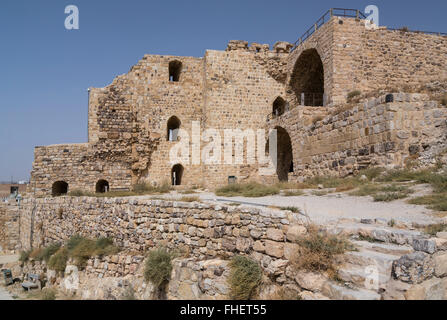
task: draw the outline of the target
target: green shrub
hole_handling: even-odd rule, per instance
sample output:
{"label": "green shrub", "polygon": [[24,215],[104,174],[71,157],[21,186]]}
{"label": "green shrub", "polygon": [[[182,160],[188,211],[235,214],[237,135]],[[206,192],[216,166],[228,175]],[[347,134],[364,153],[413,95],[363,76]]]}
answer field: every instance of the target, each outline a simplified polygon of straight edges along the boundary
{"label": "green shrub", "polygon": [[258,285],[260,284],[262,276],[262,271],[259,265],[254,261],[247,257],[241,256],[235,256],[231,261],[229,265],[230,267],[230,274],[228,279],[230,290],[230,295],[232,299],[241,300],[246,300],[250,299],[253,295]]}
{"label": "green shrub", "polygon": [[437,236],[435,235],[439,232],[442,232],[447,230],[447,224],[443,223],[438,223],[440,224],[432,224],[425,227],[424,230],[426,233],[431,235],[432,236]]}
{"label": "green shrub", "polygon": [[57,293],[55,289],[48,288],[44,288],[41,292],[41,300],[56,300],[56,293]]}
{"label": "green shrub", "polygon": [[361,95],[361,91],[357,90],[356,90],[349,92],[347,96],[348,103],[349,102],[353,100],[353,98],[357,97]]}
{"label": "green shrub", "polygon": [[411,204],[420,205],[426,205],[431,209],[439,211],[447,211],[447,193],[442,193],[444,194],[435,194],[414,198],[407,201]]}
{"label": "green shrub", "polygon": [[286,210],[290,211],[294,213],[301,213],[301,210],[299,208],[295,207],[290,207],[290,206],[288,207],[281,207],[281,210]]}
{"label": "green shrub", "polygon": [[86,238],[80,235],[76,234],[76,235],[71,236],[67,242],[66,243],[66,248],[71,251],[72,250],[81,242],[85,240]]}
{"label": "green shrub", "polygon": [[261,197],[265,196],[278,194],[281,190],[276,186],[270,186],[252,182],[245,184],[230,184],[226,186],[220,188],[215,191],[216,195],[220,196],[235,197],[233,196],[256,197]]}
{"label": "green shrub", "polygon": [[292,259],[292,264],[298,269],[302,269],[313,272],[319,272],[326,271],[331,278],[336,278],[335,257],[337,255],[342,254],[348,250],[354,250],[352,245],[344,236],[330,234],[325,231],[320,231],[317,226],[310,225],[307,227],[308,233],[297,240],[300,247],[299,252],[294,255]]}
{"label": "green shrub", "polygon": [[145,264],[144,275],[145,280],[150,282],[159,289],[169,282],[171,276],[172,268],[172,259],[174,258],[174,254],[167,249],[162,247],[162,248],[153,249],[149,253]]}
{"label": "green shrub", "polygon": [[61,272],[64,272],[65,270],[68,259],[68,251],[66,248],[62,247],[49,259],[48,266],[49,269]]}
{"label": "green shrub", "polygon": [[41,262],[43,260],[48,263],[48,262],[53,254],[54,254],[60,249],[61,245],[57,243],[55,243],[43,248],[43,249],[38,257],[38,258]]}
{"label": "green shrub", "polygon": [[185,202],[199,202],[201,201],[199,197],[195,196],[184,196],[178,201]]}
{"label": "green shrub", "polygon": [[379,193],[373,196],[374,201],[377,202],[389,202],[400,199],[406,198],[408,195],[407,193],[399,192],[389,192],[387,193]]}
{"label": "green shrub", "polygon": [[86,265],[88,260],[93,256],[100,256],[116,254],[120,250],[116,247],[115,247],[112,240],[108,238],[100,238],[96,241],[91,239],[81,237],[75,240],[76,245],[69,251],[69,256],[73,258],[75,265],[83,269]]}
{"label": "green shrub", "polygon": [[304,194],[303,191],[298,190],[296,191],[286,191],[284,192],[284,196],[288,197],[297,196],[302,196]]}
{"label": "green shrub", "polygon": [[103,237],[96,240],[96,241],[94,254],[98,256],[114,255],[115,254],[119,252],[119,248],[115,246],[113,240],[109,238]]}
{"label": "green shrub", "polygon": [[27,251],[22,251],[20,252],[19,261],[23,263],[28,261],[30,256],[32,252],[32,250],[25,250]]}

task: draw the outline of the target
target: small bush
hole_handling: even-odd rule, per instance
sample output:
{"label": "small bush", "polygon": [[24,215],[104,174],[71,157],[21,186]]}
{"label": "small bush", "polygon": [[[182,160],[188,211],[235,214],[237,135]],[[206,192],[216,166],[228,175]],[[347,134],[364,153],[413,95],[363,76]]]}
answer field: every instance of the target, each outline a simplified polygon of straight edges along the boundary
{"label": "small bush", "polygon": [[313,272],[320,272],[327,271],[331,277],[336,275],[336,269],[334,264],[336,255],[342,254],[348,250],[352,250],[353,248],[352,244],[345,238],[341,236],[329,234],[324,231],[319,231],[317,226],[309,225],[307,234],[299,239],[298,242],[300,249],[293,259],[292,264],[298,269],[302,269]]}
{"label": "small bush", "polygon": [[88,260],[93,256],[101,256],[115,254],[120,250],[113,245],[113,240],[106,238],[101,238],[95,241],[91,239],[79,237],[74,241],[77,244],[69,250],[69,256],[73,258],[75,265],[80,268],[84,268]]}
{"label": "small bush", "polygon": [[78,244],[84,240],[85,240],[85,237],[83,237],[80,235],[76,234],[69,238],[69,239],[66,244],[67,249],[70,251],[74,249]]}
{"label": "small bush", "polygon": [[281,210],[285,210],[290,211],[294,213],[301,213],[301,210],[299,208],[295,207],[281,207]]}
{"label": "small bush", "polygon": [[407,201],[411,204],[420,205],[427,205],[429,209],[440,211],[447,211],[447,193],[442,193],[444,194],[435,194],[419,197],[414,198]]}
{"label": "small bush", "polygon": [[258,285],[260,284],[262,276],[262,271],[259,265],[254,261],[247,257],[241,256],[235,256],[231,261],[229,265],[230,267],[230,274],[228,279],[230,290],[230,295],[232,299],[241,300],[246,300],[250,299],[253,295]]}
{"label": "small bush", "polygon": [[432,236],[437,236],[435,235],[439,232],[442,232],[447,230],[447,224],[441,223],[437,224],[432,224],[425,227],[424,230],[426,233]]}
{"label": "small bush", "polygon": [[350,102],[356,97],[360,96],[361,95],[361,91],[357,90],[353,91],[352,91],[348,93],[347,97],[347,101]]}
{"label": "small bush", "polygon": [[55,254],[59,249],[61,247],[60,244],[55,243],[48,246],[47,247],[35,250],[31,255],[35,260],[48,262],[53,254]]}
{"label": "small bush", "polygon": [[169,251],[165,248],[158,248],[149,252],[147,259],[145,264],[144,275],[145,280],[150,282],[159,289],[169,282],[171,276],[172,268],[172,259],[174,258],[174,254]]}
{"label": "small bush", "polygon": [[278,194],[281,190],[276,186],[269,186],[257,183],[251,182],[253,183],[241,184],[230,184],[226,186],[220,188],[215,191],[216,195],[221,196],[225,196],[232,197],[236,196],[253,197],[261,197],[265,196]]}
{"label": "small bush", "polygon": [[180,201],[185,202],[199,202],[201,201],[199,197],[195,196],[185,196],[181,198]]}
{"label": "small bush", "polygon": [[68,251],[67,249],[62,247],[49,259],[48,266],[49,269],[61,272],[65,272],[66,266],[68,259]]}
{"label": "small bush", "polygon": [[284,196],[288,197],[297,196],[302,196],[304,194],[303,191],[298,190],[296,191],[286,191],[284,192]]}
{"label": "small bush", "polygon": [[22,251],[20,252],[19,261],[23,263],[28,261],[32,252],[32,250],[25,250],[27,251]]}
{"label": "small bush", "polygon": [[139,194],[147,194],[162,193],[166,193],[170,192],[173,188],[172,189],[172,185],[165,181],[162,185],[158,186],[152,186],[151,184],[147,183],[140,183],[133,186],[133,191]]}
{"label": "small bush", "polygon": [[57,292],[55,289],[45,288],[41,291],[41,300],[56,300],[56,296]]}
{"label": "small bush", "polygon": [[387,193],[380,193],[373,196],[374,201],[377,202],[389,202],[400,199],[406,198],[408,194],[407,193],[399,192],[389,192]]}

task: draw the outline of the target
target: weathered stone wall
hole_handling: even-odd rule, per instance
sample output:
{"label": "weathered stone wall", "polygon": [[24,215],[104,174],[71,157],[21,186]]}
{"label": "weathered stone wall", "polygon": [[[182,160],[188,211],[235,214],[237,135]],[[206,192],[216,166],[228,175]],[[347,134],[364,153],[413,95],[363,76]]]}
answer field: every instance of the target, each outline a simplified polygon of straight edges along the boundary
{"label": "weathered stone wall", "polygon": [[20,221],[19,212],[18,208],[16,204],[10,204],[0,203],[0,252],[14,251],[20,249],[19,228]]}
{"label": "weathered stone wall", "polygon": [[[447,78],[447,70],[444,66],[447,62],[447,36],[420,33],[389,30],[385,27],[374,29],[365,29],[365,21],[352,18],[334,17],[319,29],[308,39],[289,55],[287,68],[289,72],[287,80],[289,83],[296,62],[304,51],[310,49],[316,49],[322,61],[324,68],[324,90],[328,98],[328,103],[339,104],[346,102],[347,94],[352,91],[359,90],[365,93],[380,90],[388,90],[392,92],[394,88],[414,88],[435,80],[442,80]],[[290,102],[295,98],[289,95]]]}
{"label": "weathered stone wall", "polygon": [[430,101],[428,95],[412,94],[392,94],[393,102],[387,103],[385,95],[375,99],[371,99],[340,112],[314,118],[314,123],[309,124],[310,116],[303,115],[301,108],[295,108],[281,116],[273,119],[268,123],[269,128],[282,127],[289,133],[292,141],[293,157],[295,172],[290,174],[290,179],[294,180],[309,176],[325,174],[334,174],[347,175],[356,170],[372,166],[395,167],[404,167],[409,159],[416,159],[433,146],[437,146],[439,141],[444,142],[447,131],[446,119],[447,115],[447,109],[436,102]]}
{"label": "weathered stone wall", "polygon": [[223,206],[200,203],[187,203],[158,200],[148,200],[125,198],[60,197],[56,198],[25,199],[23,203],[21,230],[21,242],[26,249],[32,241],[34,248],[54,242],[61,242],[76,234],[92,237],[108,236],[114,239],[116,244],[126,249],[141,252],[158,245],[163,244],[179,249],[183,247],[190,251],[192,256],[199,258],[223,256],[231,256],[236,253],[246,253],[254,250],[278,259],[283,258],[287,232],[290,225],[301,223],[300,215],[285,211],[258,208]]}

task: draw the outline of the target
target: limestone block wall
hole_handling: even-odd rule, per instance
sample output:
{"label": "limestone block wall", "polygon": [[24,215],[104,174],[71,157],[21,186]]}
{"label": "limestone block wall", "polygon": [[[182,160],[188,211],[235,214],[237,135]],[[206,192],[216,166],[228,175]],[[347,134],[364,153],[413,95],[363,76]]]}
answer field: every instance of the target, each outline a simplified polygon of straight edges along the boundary
{"label": "limestone block wall", "polygon": [[32,242],[34,247],[43,246],[53,242],[62,242],[77,233],[92,238],[106,236],[113,238],[116,244],[127,250],[137,251],[142,253],[146,250],[163,244],[169,247],[189,251],[191,256],[200,259],[215,257],[228,257],[238,253],[246,253],[255,252],[262,257],[266,255],[271,261],[285,257],[288,245],[286,235],[292,225],[301,224],[301,217],[291,212],[271,209],[244,207],[236,207],[199,203],[187,203],[158,200],[148,200],[125,198],[56,197],[58,198],[32,198],[24,200],[21,212],[21,224],[20,237],[23,247],[28,248]]}
{"label": "limestone block wall", "polygon": [[306,176],[333,174],[347,175],[358,169],[374,166],[403,167],[408,159],[416,159],[425,151],[445,140],[447,129],[446,122],[447,110],[436,102],[430,101],[428,95],[412,94],[392,94],[394,102],[386,103],[386,96],[369,100],[347,109],[337,114],[330,114],[324,117],[310,125],[305,123],[305,118],[298,107],[278,118],[271,120],[268,124],[270,128],[281,126],[289,133],[292,143],[294,167],[294,173],[290,175],[292,180],[301,179]]}
{"label": "limestone block wall", "polygon": [[114,152],[105,155],[86,144],[72,144],[70,145],[57,145],[45,147],[36,147],[30,184],[27,191],[38,196],[51,194],[53,182],[64,181],[68,184],[68,192],[77,189],[94,192],[98,181],[102,179],[107,180],[110,185],[110,190],[129,189],[131,186],[131,176],[130,165],[126,162],[118,160],[112,161],[107,161],[117,153],[121,153],[119,145],[113,145]]}
{"label": "limestone block wall", "polygon": [[[287,68],[289,73],[286,81],[290,81],[296,62],[304,51],[308,49],[316,49],[321,58],[324,68],[324,86],[328,99],[328,103],[338,104],[346,102],[347,94],[352,91],[359,90],[365,93],[382,89],[387,89],[392,92],[396,88],[414,88],[432,81],[447,79],[447,71],[445,67],[447,60],[447,36],[432,34],[389,30],[385,26],[378,29],[365,29],[365,21],[351,18],[334,17],[289,55]],[[292,102],[294,98],[292,94],[289,98]]]}
{"label": "limestone block wall", "polygon": [[[224,129],[239,129],[243,131],[247,129],[257,130],[263,128],[268,115],[272,113],[273,103],[278,96],[285,97],[285,86],[276,80],[267,71],[261,60],[270,53],[260,52],[253,52],[249,50],[233,50],[224,52],[208,50],[205,55],[206,85],[204,119],[204,127],[218,130],[222,141],[221,164],[203,164],[207,185],[219,185],[226,184],[229,176],[236,176],[239,182],[250,179],[255,180],[259,178],[256,163],[249,166],[245,156],[243,164],[236,165],[233,156],[233,165],[224,165]],[[285,55],[281,53],[274,53],[279,56]]]}
{"label": "limestone block wall", "polygon": [[0,203],[0,252],[14,251],[20,249],[19,229],[20,221],[19,212],[18,208],[16,204],[10,204]]}

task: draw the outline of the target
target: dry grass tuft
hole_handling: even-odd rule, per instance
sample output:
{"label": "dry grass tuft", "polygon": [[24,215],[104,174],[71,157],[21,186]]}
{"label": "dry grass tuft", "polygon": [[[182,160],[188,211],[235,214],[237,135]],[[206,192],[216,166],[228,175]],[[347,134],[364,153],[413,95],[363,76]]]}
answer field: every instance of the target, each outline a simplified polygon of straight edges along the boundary
{"label": "dry grass tuft", "polygon": [[321,231],[316,225],[308,225],[307,227],[308,233],[296,242],[300,245],[299,251],[292,259],[292,264],[297,270],[301,269],[312,272],[326,272],[331,278],[335,278],[337,274],[337,269],[335,265],[335,257],[349,250],[353,250],[353,246],[344,236],[330,234],[325,231]]}

